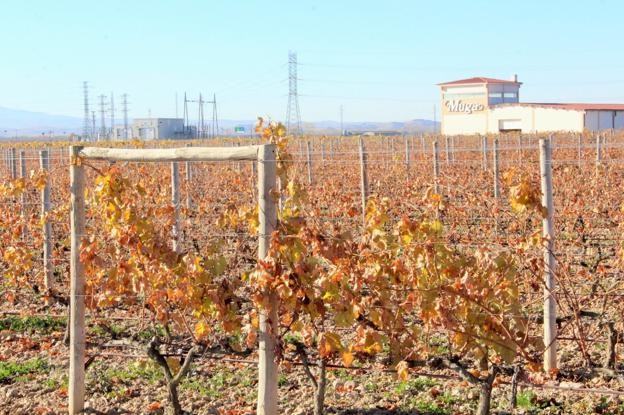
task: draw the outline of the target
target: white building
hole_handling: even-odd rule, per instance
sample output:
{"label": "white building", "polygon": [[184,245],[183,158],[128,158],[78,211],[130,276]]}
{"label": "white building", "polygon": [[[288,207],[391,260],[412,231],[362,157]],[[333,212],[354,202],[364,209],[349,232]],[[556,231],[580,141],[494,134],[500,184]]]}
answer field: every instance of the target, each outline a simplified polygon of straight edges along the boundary
{"label": "white building", "polygon": [[515,75],[512,80],[504,80],[480,77],[472,78],[439,84],[441,92],[441,132],[446,135],[499,133],[515,131],[527,133],[553,132],[562,131],[570,132],[595,131],[624,128],[624,104],[578,104],[546,103],[521,103],[518,97],[521,84]]}
{"label": "white building", "polygon": [[143,140],[167,139],[184,138],[184,119],[180,118],[138,118],[133,120],[131,127],[131,138]]}

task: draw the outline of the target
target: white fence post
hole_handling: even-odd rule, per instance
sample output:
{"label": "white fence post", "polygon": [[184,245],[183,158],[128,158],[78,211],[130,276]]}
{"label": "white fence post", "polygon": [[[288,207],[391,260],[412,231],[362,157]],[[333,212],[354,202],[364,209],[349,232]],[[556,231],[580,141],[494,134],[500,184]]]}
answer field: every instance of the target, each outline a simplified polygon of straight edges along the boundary
{"label": "white fence post", "polygon": [[544,358],[544,369],[548,372],[553,369],[557,369],[557,358],[556,354],[557,350],[556,338],[557,334],[556,319],[556,313],[555,289],[556,285],[555,274],[554,239],[553,228],[554,209],[552,189],[552,154],[549,139],[540,139],[540,168],[542,199],[542,206],[547,209],[547,214],[543,221],[543,236],[545,240],[544,251],[543,255],[544,261],[544,305],[543,309],[544,331],[544,343],[545,347]]}
{"label": "white fence post", "polygon": [[[52,262],[51,229],[51,225],[46,217],[48,212],[50,211],[50,186],[47,180],[41,192],[41,212],[43,240],[42,242],[43,256],[43,261],[44,283],[46,294],[46,305],[50,305],[49,294],[54,285],[53,277]],[[48,172],[49,168],[49,154],[47,150],[43,150],[39,152],[40,158],[40,167],[43,172]]]}
{"label": "white fence post", "polygon": [[360,136],[359,141],[359,152],[360,162],[361,184],[361,194],[362,214],[364,227],[366,224],[366,207],[368,196],[368,186],[367,163],[367,156],[366,151],[363,140]]}
{"label": "white fence post", "polygon": [[[272,292],[267,292],[269,299],[269,307],[267,311],[261,309],[259,324],[259,346],[258,355],[259,363],[258,367],[259,373],[257,411],[257,415],[276,415],[278,411],[278,366],[275,360],[276,335],[278,328],[278,304],[276,294]],[[276,186],[276,149],[274,145],[264,145],[259,148],[258,157],[258,173],[259,235],[258,259],[264,259],[269,251],[271,236],[277,225],[277,217],[276,204],[272,192]]]}
{"label": "white fence post", "polygon": [[80,260],[80,245],[85,230],[84,169],[79,159],[80,146],[71,146],[69,151],[70,155],[70,178],[71,230],[70,284],[70,318],[69,383],[68,387],[69,401],[69,414],[76,414],[82,412],[84,408],[84,396],[85,388],[84,384],[85,330],[85,282],[83,265]]}

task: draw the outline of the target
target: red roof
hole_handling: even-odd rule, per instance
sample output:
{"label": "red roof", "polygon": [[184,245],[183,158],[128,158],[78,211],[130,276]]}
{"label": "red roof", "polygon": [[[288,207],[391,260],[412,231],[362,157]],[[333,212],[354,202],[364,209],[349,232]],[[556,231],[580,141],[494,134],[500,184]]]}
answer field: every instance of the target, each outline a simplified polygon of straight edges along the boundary
{"label": "red roof", "polygon": [[624,104],[612,104],[608,103],[606,104],[584,103],[506,103],[502,104],[497,104],[490,107],[517,106],[551,108],[569,110],[576,110],[580,111],[595,110],[618,111],[624,111]]}
{"label": "red roof", "polygon": [[437,84],[440,86],[452,85],[465,84],[499,84],[503,83],[512,84],[521,84],[520,82],[508,80],[504,80],[484,77],[475,77],[471,78],[454,81]]}

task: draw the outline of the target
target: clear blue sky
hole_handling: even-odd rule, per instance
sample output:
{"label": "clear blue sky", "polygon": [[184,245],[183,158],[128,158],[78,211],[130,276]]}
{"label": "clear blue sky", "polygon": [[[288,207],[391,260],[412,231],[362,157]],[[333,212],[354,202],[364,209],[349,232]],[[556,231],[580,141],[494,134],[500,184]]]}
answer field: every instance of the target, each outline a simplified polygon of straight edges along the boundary
{"label": "clear blue sky", "polygon": [[220,117],[231,119],[251,119],[260,114],[283,120],[287,101],[287,56],[289,48],[298,52],[300,105],[303,121],[338,119],[339,106],[344,104],[344,118],[349,121],[382,121],[430,118],[439,95],[435,83],[474,76],[509,78],[515,72],[524,84],[520,92],[522,101],[565,102],[624,102],[624,56],[621,30],[624,7],[623,1],[446,1],[290,0],[286,1],[216,0],[81,0],[3,0],[0,16],[0,106],[82,117],[82,80],[90,81],[92,104],[96,95],[114,92],[119,104],[121,93],[129,93],[130,116],[175,116],[175,94],[217,93]]}

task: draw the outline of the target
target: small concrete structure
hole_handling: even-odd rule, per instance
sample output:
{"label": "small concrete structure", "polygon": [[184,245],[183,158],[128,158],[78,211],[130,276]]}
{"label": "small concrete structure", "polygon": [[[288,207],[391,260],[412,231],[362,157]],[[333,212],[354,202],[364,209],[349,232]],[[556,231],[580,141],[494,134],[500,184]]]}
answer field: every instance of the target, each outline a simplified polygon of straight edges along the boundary
{"label": "small concrete structure", "polygon": [[115,125],[112,132],[112,139],[117,140],[133,139],[146,140],[173,139],[186,138],[184,127],[184,119],[180,118],[136,118],[128,127],[128,131],[126,132],[123,125]]}

